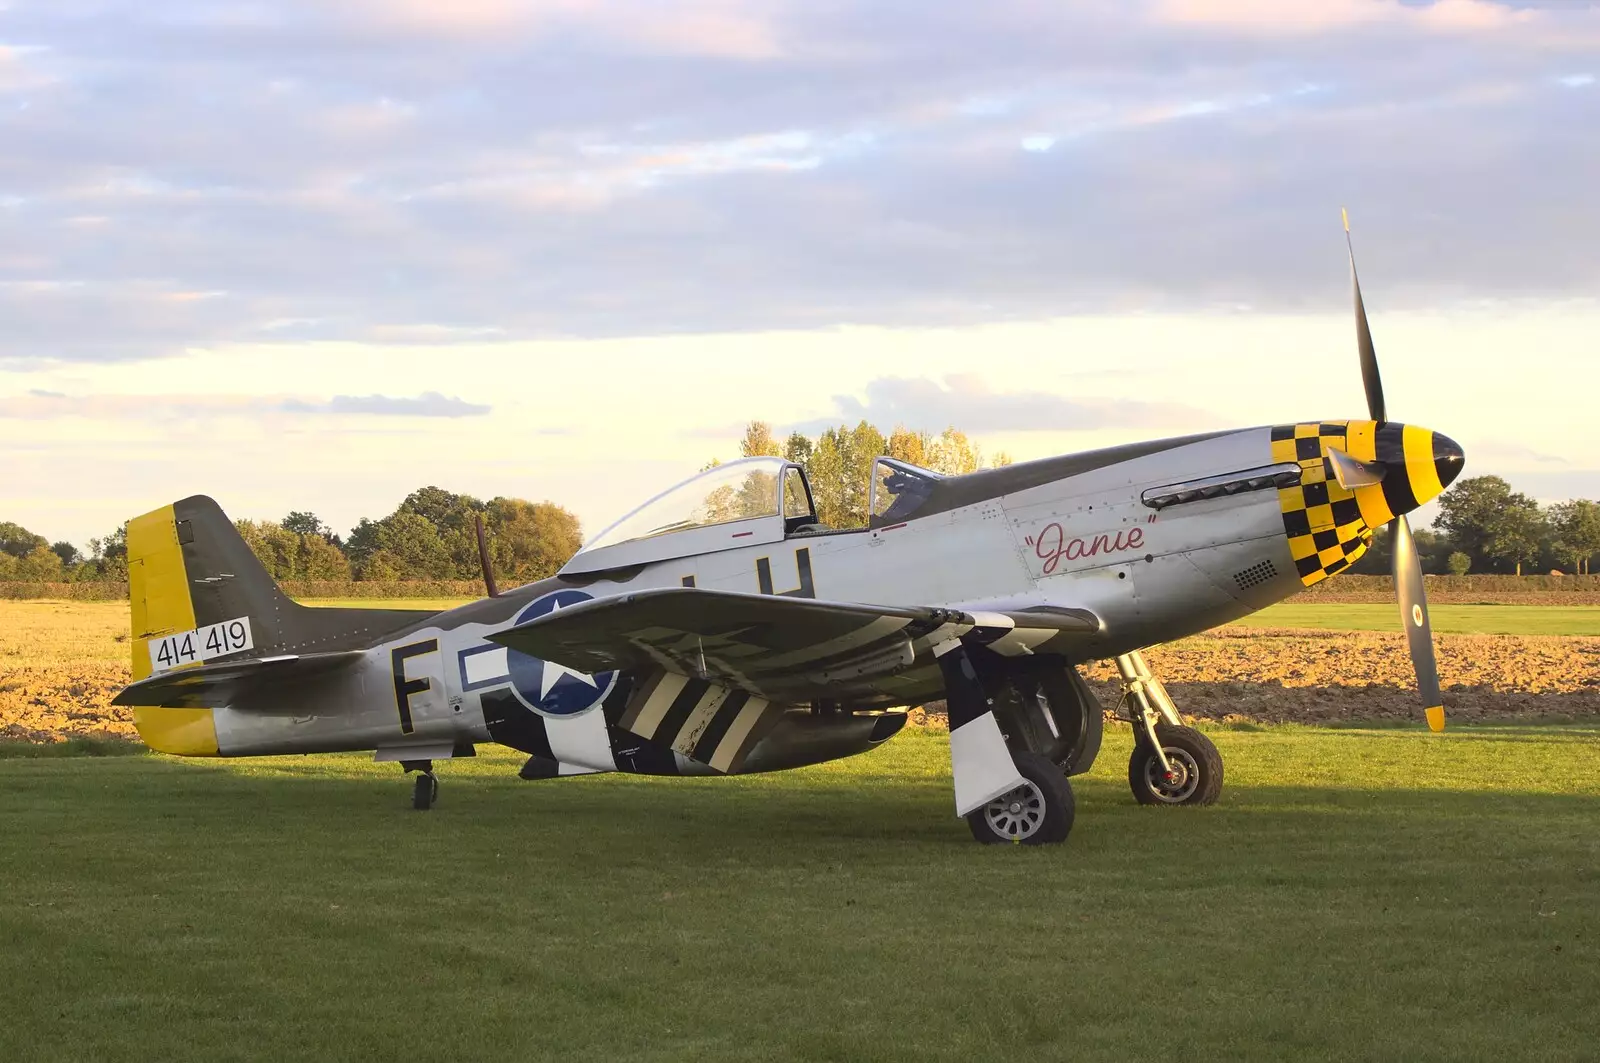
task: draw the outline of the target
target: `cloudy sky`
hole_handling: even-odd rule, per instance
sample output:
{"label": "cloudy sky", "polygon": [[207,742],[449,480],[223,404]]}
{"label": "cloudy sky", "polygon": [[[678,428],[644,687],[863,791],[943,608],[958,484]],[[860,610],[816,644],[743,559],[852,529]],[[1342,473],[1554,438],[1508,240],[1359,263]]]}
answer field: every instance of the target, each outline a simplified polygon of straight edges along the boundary
{"label": "cloudy sky", "polygon": [[1338,206],[1349,205],[1392,416],[1447,431],[1466,446],[1470,472],[1498,472],[1543,499],[1600,494],[1600,423],[1590,400],[1600,327],[1600,5],[1473,0],[990,0],[978,5],[875,0],[162,0],[0,0],[0,517],[79,543],[169,499],[204,491],[240,517],[312,508],[342,530],[421,484],[566,503],[594,531],[648,493],[731,451],[743,419],[807,426],[859,416],[936,430],[951,422],[1020,458],[1215,427],[1363,414]]}

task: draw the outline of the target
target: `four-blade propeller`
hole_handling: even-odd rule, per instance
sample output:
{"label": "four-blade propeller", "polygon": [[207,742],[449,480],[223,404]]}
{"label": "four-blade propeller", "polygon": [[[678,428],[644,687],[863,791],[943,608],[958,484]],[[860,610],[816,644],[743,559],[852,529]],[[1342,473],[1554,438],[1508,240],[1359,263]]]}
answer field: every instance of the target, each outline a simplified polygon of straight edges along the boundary
{"label": "four-blade propeller", "polygon": [[[1430,728],[1439,733],[1446,725],[1439,685],[1435,652],[1420,560],[1407,517],[1402,514],[1395,517],[1393,539],[1393,571],[1398,601],[1421,696]],[[1342,210],[1351,273],[1361,369],[1371,420],[1382,423],[1387,420],[1381,379],[1357,273],[1347,213]],[[1382,478],[1382,471],[1351,459],[1342,463],[1335,459],[1335,471],[1341,483],[1351,488],[1364,480],[1370,483]]]}

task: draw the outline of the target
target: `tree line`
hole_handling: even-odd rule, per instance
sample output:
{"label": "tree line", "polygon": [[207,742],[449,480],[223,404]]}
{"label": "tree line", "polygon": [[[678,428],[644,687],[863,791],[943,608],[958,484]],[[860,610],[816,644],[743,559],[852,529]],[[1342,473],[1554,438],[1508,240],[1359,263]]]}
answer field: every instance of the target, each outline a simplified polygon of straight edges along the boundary
{"label": "tree line", "polygon": [[[951,426],[938,435],[897,426],[888,434],[864,420],[853,428],[847,425],[826,429],[814,438],[795,431],[780,442],[769,422],[749,421],[739,445],[740,457],[780,456],[804,467],[810,481],[819,522],[833,528],[862,527],[869,522],[870,475],[873,463],[880,456],[892,457],[946,475],[961,475],[986,467],[982,450],[963,433]],[[1012,464],[1011,457],[1000,451],[988,464],[988,468]],[[705,466],[706,470],[721,463],[716,458]]]}
{"label": "tree line", "polygon": [[[1424,571],[1433,574],[1501,573],[1522,575],[1524,571],[1588,574],[1592,560],[1600,554],[1600,503],[1586,499],[1573,499],[1543,507],[1499,476],[1487,475],[1460,480],[1439,497],[1440,512],[1431,529],[1417,529],[1415,536]],[[1350,570],[1359,573],[1389,573],[1392,559],[1388,527],[1376,535],[1373,549]]]}
{"label": "tree line", "polygon": [[[362,518],[345,541],[311,511],[293,511],[279,520],[234,520],[238,532],[274,579],[342,581],[478,579],[481,575],[475,532],[476,520],[483,520],[495,574],[510,583],[528,582],[552,575],[582,546],[579,518],[554,503],[499,497],[486,501],[428,485],[409,494],[392,513],[378,520]],[[102,539],[91,539],[86,554],[68,542],[51,543],[15,523],[0,523],[0,580],[45,581],[119,581],[127,579],[126,524]]]}
{"label": "tree line", "polygon": [[[376,520],[363,518],[344,540],[310,511],[292,511],[279,520],[235,520],[240,535],[277,580],[471,580],[481,577],[474,523],[483,520],[495,573],[507,586],[552,576],[582,546],[579,518],[556,503],[497,497],[486,501],[431,485],[411,492],[391,514]],[[1440,514],[1431,529],[1418,529],[1415,534],[1425,573],[1564,571],[1585,574],[1600,551],[1600,503],[1580,498],[1543,507],[1496,475],[1462,479],[1440,497]],[[951,476],[1012,463],[1003,452],[987,460],[978,446],[953,426],[936,435],[899,426],[886,433],[863,419],[858,425],[830,427],[813,437],[796,431],[780,439],[768,422],[749,421],[738,444],[739,456],[782,456],[806,468],[821,523],[838,529],[867,525],[870,470],[876,457],[886,455]],[[0,581],[121,581],[127,578],[126,525],[88,543],[87,552],[66,541],[51,542],[17,524],[0,521]],[[1373,574],[1390,571],[1390,537],[1384,528],[1352,571]]]}

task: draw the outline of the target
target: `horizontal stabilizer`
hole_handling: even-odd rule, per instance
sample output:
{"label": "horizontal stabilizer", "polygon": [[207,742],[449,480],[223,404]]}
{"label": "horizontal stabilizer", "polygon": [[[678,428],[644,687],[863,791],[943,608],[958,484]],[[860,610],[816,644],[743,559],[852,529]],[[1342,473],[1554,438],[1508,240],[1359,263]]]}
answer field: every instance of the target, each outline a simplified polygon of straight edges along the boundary
{"label": "horizontal stabilizer", "polygon": [[240,700],[281,697],[292,688],[306,681],[323,677],[360,662],[366,655],[362,650],[238,660],[163,673],[137,682],[124,689],[112,702],[117,705],[186,708],[212,708],[236,705]]}

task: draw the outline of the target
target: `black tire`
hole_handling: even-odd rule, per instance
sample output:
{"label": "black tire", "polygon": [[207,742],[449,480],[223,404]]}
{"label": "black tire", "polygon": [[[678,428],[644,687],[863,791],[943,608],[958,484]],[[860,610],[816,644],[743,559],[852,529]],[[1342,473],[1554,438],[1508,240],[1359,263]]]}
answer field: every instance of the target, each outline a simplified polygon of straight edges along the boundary
{"label": "black tire", "polygon": [[1058,844],[1067,841],[1075,819],[1075,801],[1070,783],[1058,767],[1043,755],[1021,751],[1012,755],[1019,773],[1028,781],[1028,786],[1001,797],[968,815],[967,820],[974,838],[982,844],[1020,844],[1031,845]]}
{"label": "black tire", "polygon": [[1129,765],[1129,783],[1137,802],[1146,805],[1210,805],[1217,801],[1223,788],[1224,774],[1222,756],[1208,737],[1193,728],[1183,726],[1157,725],[1156,734],[1177,776],[1174,780],[1163,780],[1160,762],[1144,735],[1139,735]]}
{"label": "black tire", "polygon": [[438,789],[438,782],[437,777],[430,773],[420,773],[415,781],[413,795],[413,810],[426,811],[433,806],[437,799]]}

